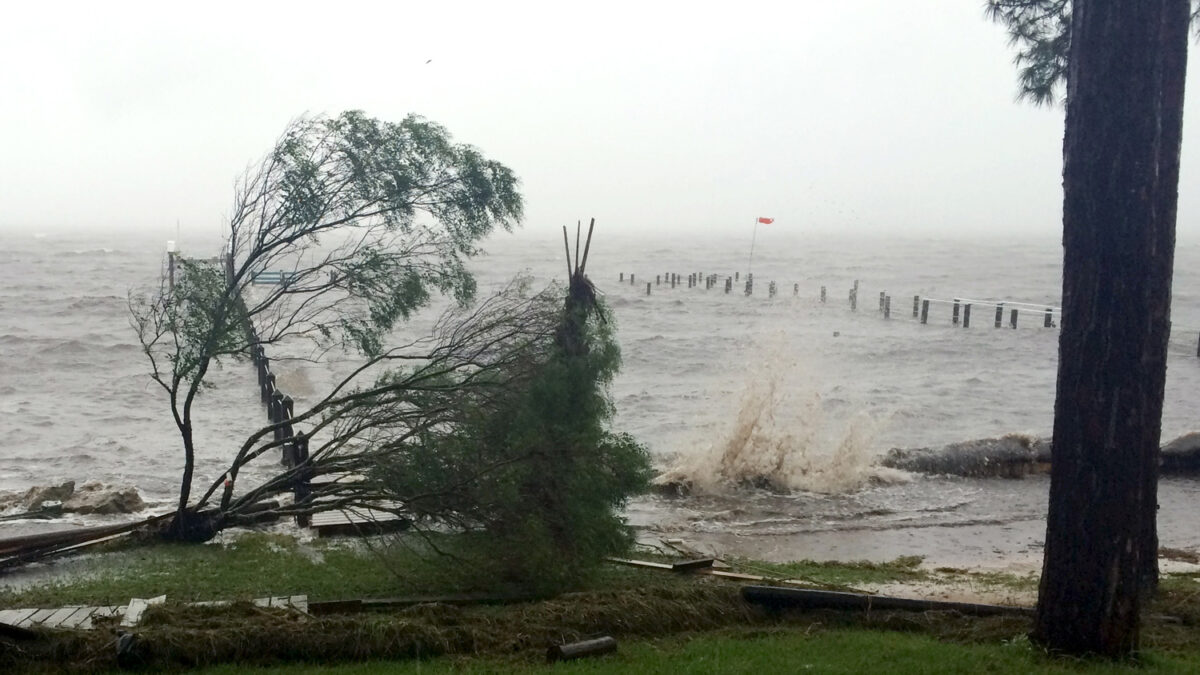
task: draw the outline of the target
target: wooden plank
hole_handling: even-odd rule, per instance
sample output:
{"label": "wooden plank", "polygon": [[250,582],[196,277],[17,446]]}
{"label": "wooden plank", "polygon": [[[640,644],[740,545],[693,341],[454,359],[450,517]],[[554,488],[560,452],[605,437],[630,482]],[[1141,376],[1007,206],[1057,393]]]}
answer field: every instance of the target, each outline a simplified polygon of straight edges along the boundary
{"label": "wooden plank", "polygon": [[59,623],[59,627],[63,629],[74,629],[78,627],[90,618],[91,614],[98,608],[95,607],[81,607],[75,612]]}
{"label": "wooden plank", "polygon": [[33,611],[32,609],[7,609],[5,610],[0,610],[0,623],[15,625],[25,616]]}
{"label": "wooden plank", "polygon": [[673,570],[674,566],[668,563],[660,563],[648,561],[644,561],[609,557],[607,561],[623,565],[650,569]]}
{"label": "wooden plank", "polygon": [[711,569],[714,562],[714,558],[704,558],[678,562],[671,564],[671,570],[678,572],[689,572],[704,569]]}
{"label": "wooden plank", "polygon": [[149,606],[165,603],[166,598],[165,594],[148,599],[135,598],[131,599],[120,625],[124,627],[131,627],[136,625],[140,620],[142,615]]}
{"label": "wooden plank", "polygon": [[18,626],[26,625],[29,619],[34,613],[38,611],[38,608],[24,608],[22,609],[8,610],[15,613],[13,620],[5,621],[11,625]]}
{"label": "wooden plank", "polygon": [[923,612],[932,611],[951,611],[974,616],[986,616],[1006,614],[1018,614],[1032,616],[1034,609],[1026,607],[991,605],[893,597],[810,589],[801,589],[765,586],[744,586],[741,590],[743,598],[748,602],[773,608],[867,610],[894,610]]}
{"label": "wooden plank", "polygon": [[289,605],[289,598],[286,596],[274,596],[270,598],[268,606],[272,608],[281,608],[286,609]]}
{"label": "wooden plank", "polygon": [[68,606],[57,609],[40,624],[45,628],[58,628],[62,622],[80,609],[80,606]]}
{"label": "wooden plank", "polygon": [[306,595],[294,595],[289,598],[289,601],[291,607],[302,613],[308,614],[308,600]]}
{"label": "wooden plank", "polygon": [[30,627],[39,625],[55,612],[58,610],[56,609],[38,609],[24,622],[24,627]]}
{"label": "wooden plank", "polygon": [[253,600],[252,602],[253,606],[266,608],[270,606],[271,598],[258,598]]}
{"label": "wooden plank", "polygon": [[121,615],[123,608],[115,606],[103,606],[101,607],[90,608],[93,610],[76,626],[80,629],[89,629],[93,628],[95,622],[101,619]]}

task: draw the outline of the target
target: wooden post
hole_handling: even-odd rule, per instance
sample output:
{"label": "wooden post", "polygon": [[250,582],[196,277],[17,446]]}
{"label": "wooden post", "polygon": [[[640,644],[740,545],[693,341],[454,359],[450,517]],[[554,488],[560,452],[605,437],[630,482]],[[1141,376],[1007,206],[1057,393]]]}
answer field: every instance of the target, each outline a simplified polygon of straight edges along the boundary
{"label": "wooden post", "polygon": [[624,281],[624,274],[622,271],[620,274],[619,281],[622,282]]}
{"label": "wooden post", "polygon": [[826,301],[826,287],[821,285],[820,290],[820,301],[823,305]]}
{"label": "wooden post", "polygon": [[1003,309],[1004,311],[1003,302],[996,305],[994,328],[999,328],[1002,326],[1003,316]]}
{"label": "wooden post", "polygon": [[648,282],[647,281],[646,288],[646,295],[649,296],[651,295],[651,288],[652,284]]}
{"label": "wooden post", "polygon": [[857,286],[850,290],[849,296],[849,300],[850,306],[851,311],[856,311],[857,297]]}
{"label": "wooden post", "polygon": [[1049,328],[1054,327],[1052,319],[1052,308],[1046,308],[1044,318],[1044,327]]}
{"label": "wooden post", "polygon": [[920,321],[921,324],[927,324],[929,309],[929,300],[925,298],[922,302]]}
{"label": "wooden post", "polygon": [[673,290],[676,286],[677,282],[677,277],[678,275],[674,273],[671,273],[670,277],[671,277],[671,287]]}
{"label": "wooden post", "polygon": [[891,296],[886,296],[885,298],[883,314],[885,319],[890,319],[890,314]]}
{"label": "wooden post", "polygon": [[661,285],[661,275],[656,275],[655,285]]}
{"label": "wooden post", "polygon": [[733,281],[733,279],[727,277],[725,287],[725,293],[728,294],[731,292]]}
{"label": "wooden post", "polygon": [[1012,308],[1010,315],[1010,325],[1012,329],[1016,329],[1018,324],[1018,311],[1016,308]]}
{"label": "wooden post", "polygon": [[963,306],[963,328],[969,328],[971,308],[972,306],[969,302]]}
{"label": "wooden post", "polygon": [[[311,494],[311,480],[312,474],[311,469],[306,467],[298,475],[294,490],[294,504],[302,504]],[[304,465],[309,459],[309,443],[306,435],[301,433],[296,435],[293,442],[294,456],[298,465]],[[311,524],[311,516],[307,514],[297,514],[296,519],[297,526],[308,528]]]}
{"label": "wooden post", "polygon": [[794,282],[793,293],[794,296],[798,296],[799,284]]}
{"label": "wooden post", "polygon": [[879,294],[879,311],[883,313],[885,301],[885,292],[881,291]]}
{"label": "wooden post", "polygon": [[735,281],[741,280],[740,279],[740,272],[736,272],[735,270]]}
{"label": "wooden post", "polygon": [[169,290],[173,293],[175,286],[176,253],[173,249],[173,242],[169,242],[168,255],[168,266]]}
{"label": "wooden post", "polygon": [[919,295],[913,295],[913,307],[912,314],[913,318],[918,318],[919,314],[920,299]]}
{"label": "wooden post", "polygon": [[631,286],[636,284],[635,283],[635,276],[632,272],[630,275],[630,280]]}
{"label": "wooden post", "polygon": [[960,313],[960,302],[958,298],[955,298],[953,302],[952,319],[952,325],[959,325]]}

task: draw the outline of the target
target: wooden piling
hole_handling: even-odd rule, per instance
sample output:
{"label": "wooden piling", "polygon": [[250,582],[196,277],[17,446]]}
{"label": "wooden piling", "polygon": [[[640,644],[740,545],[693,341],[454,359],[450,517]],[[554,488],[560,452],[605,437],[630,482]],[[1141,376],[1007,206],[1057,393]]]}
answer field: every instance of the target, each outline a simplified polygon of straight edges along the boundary
{"label": "wooden piling", "polygon": [[661,275],[656,275],[655,285],[661,285]]}
{"label": "wooden piling", "polygon": [[632,272],[630,275],[630,280],[631,286],[636,284],[635,283],[635,276]]}
{"label": "wooden piling", "polygon": [[913,297],[913,305],[912,314],[913,318],[918,318],[919,314],[920,296],[915,294]]}
{"label": "wooden piling", "polygon": [[733,279],[727,277],[725,287],[725,293],[728,294],[730,293],[732,289]]}
{"label": "wooden piling", "polygon": [[929,309],[929,301],[930,300],[926,299],[922,301],[920,321],[921,324],[927,324]]}
{"label": "wooden piling", "polygon": [[953,301],[952,320],[952,325],[958,325],[960,321],[960,300],[956,297]]}
{"label": "wooden piling", "polygon": [[969,302],[963,306],[963,321],[962,328],[969,328],[971,308],[972,306]]}
{"label": "wooden piling", "polygon": [[622,271],[620,274],[619,281],[622,282],[624,281],[624,274]]}
{"label": "wooden piling", "polygon": [[821,285],[820,290],[820,301],[823,305],[826,301],[826,287]]}
{"label": "wooden piling", "polygon": [[890,319],[891,296],[885,296],[884,309],[883,311],[885,319]]}
{"label": "wooden piling", "polygon": [[1003,309],[1004,311],[1003,303],[996,304],[995,312],[994,327],[999,329],[1002,325],[1003,317]]}
{"label": "wooden piling", "polygon": [[740,279],[740,272],[735,272],[735,281],[741,280]]}
{"label": "wooden piling", "polygon": [[651,290],[652,284],[648,282],[647,281],[646,288],[646,295],[649,296],[651,295]]}
{"label": "wooden piling", "polygon": [[793,287],[793,294],[794,296],[798,296],[799,287],[799,283],[795,283]]}
{"label": "wooden piling", "polygon": [[850,307],[851,311],[856,311],[857,299],[857,280],[855,287],[850,290],[849,295],[849,299]]}
{"label": "wooden piling", "polygon": [[1053,327],[1052,312],[1052,308],[1046,308],[1044,316],[1044,327],[1049,328]]}
{"label": "wooden piling", "polygon": [[885,292],[881,291],[879,294],[879,311],[883,313],[885,301]]}
{"label": "wooden piling", "polygon": [[1012,308],[1010,316],[1010,325],[1012,329],[1016,329],[1018,324],[1018,309]]}

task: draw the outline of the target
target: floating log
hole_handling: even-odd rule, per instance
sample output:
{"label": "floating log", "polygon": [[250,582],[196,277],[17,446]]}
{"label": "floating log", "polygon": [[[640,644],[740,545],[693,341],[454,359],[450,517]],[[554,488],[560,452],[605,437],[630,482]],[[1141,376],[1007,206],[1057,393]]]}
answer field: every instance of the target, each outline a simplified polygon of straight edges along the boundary
{"label": "floating log", "polygon": [[615,639],[608,636],[574,643],[551,646],[547,652],[547,662],[554,662],[602,655],[617,652],[617,643]]}
{"label": "floating log", "polygon": [[991,616],[1012,614],[1032,617],[1033,608],[1023,607],[902,598],[842,592],[765,586],[744,586],[741,595],[748,602],[774,609],[812,609],[869,610],[895,610],[920,612],[937,611],[951,611],[974,616]]}

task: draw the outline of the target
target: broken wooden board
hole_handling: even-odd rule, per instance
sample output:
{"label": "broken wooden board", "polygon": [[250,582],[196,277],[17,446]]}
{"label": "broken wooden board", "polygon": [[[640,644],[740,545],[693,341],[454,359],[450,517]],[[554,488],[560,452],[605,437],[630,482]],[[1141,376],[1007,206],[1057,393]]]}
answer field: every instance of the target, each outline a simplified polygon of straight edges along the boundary
{"label": "broken wooden board", "polygon": [[775,609],[793,608],[798,609],[893,610],[924,612],[931,611],[952,611],[962,614],[977,616],[989,616],[1007,614],[1033,615],[1034,609],[1027,607],[995,605],[906,598],[810,589],[789,588],[772,586],[743,586],[742,595],[747,602]]}

